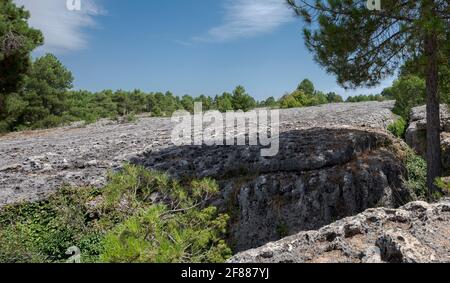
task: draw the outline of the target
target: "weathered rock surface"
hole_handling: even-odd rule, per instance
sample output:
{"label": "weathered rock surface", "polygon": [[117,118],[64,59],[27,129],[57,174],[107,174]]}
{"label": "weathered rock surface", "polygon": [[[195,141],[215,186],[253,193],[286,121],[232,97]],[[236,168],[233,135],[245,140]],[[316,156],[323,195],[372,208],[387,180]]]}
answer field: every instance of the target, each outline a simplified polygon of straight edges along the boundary
{"label": "weathered rock surface", "polygon": [[410,203],[398,209],[390,209],[384,208],[370,209],[356,216],[343,219],[316,231],[303,232],[276,242],[271,243],[259,248],[238,254],[228,261],[232,263],[327,263],[331,262],[350,263],[415,263],[450,262],[450,199],[446,199],[436,204],[429,204],[422,202],[416,202]]}
{"label": "weathered rock surface", "polygon": [[[170,136],[173,125],[169,119],[151,118],[141,118],[137,123],[121,124],[109,121],[104,121],[84,127],[60,128],[43,131],[13,133],[0,137],[0,208],[6,204],[43,199],[63,185],[84,186],[102,186],[105,182],[108,170],[119,168],[126,161],[137,155],[150,149],[154,150],[171,147]],[[393,108],[394,102],[371,102],[355,104],[337,104],[299,109],[281,110],[280,127],[282,132],[303,128],[336,126],[341,127],[352,126],[370,128],[384,128],[394,120],[394,115],[389,111]]]}

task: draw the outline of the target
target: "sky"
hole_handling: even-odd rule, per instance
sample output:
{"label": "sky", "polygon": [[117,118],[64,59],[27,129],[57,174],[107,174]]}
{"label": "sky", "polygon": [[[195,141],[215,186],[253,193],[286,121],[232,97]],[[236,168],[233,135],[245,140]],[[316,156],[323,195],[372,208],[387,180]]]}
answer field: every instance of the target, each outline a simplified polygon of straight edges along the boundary
{"label": "sky", "polygon": [[[17,4],[25,6],[31,13],[30,25],[43,31],[46,43],[33,53],[35,58],[46,53],[53,53],[71,70],[75,78],[74,88],[95,91],[113,89],[172,92],[177,95],[214,95],[232,91],[238,85],[243,85],[249,94],[259,100],[272,96],[277,98],[290,91],[294,90],[301,80],[308,78],[315,84],[317,89],[326,92],[334,91],[345,97],[352,95],[378,93],[391,84],[392,80],[385,81],[378,88],[346,91],[338,86],[334,77],[326,73],[313,59],[313,55],[307,51],[302,36],[302,21],[284,4],[285,0],[158,0],[14,0]],[[81,3],[81,10],[77,9],[77,1]]]}

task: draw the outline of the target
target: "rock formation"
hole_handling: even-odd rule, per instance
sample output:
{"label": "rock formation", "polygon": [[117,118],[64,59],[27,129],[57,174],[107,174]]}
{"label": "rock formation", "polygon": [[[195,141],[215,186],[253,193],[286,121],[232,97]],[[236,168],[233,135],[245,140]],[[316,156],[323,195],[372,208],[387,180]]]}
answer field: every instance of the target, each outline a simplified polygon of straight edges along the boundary
{"label": "rock formation", "polygon": [[[407,130],[406,137],[406,141],[408,145],[424,158],[426,158],[426,106],[421,106],[412,109],[410,117],[410,124]],[[443,152],[443,165],[446,170],[450,170],[450,113],[447,105],[441,105],[440,109],[441,127],[442,132],[441,136],[441,140]]]}
{"label": "rock formation", "polygon": [[356,216],[344,219],[315,231],[303,232],[276,242],[270,243],[262,247],[235,255],[229,262],[234,263],[325,263],[329,262],[352,263],[415,263],[450,262],[450,198],[439,203],[431,205],[423,202],[412,202],[398,209],[377,208],[368,210]]}
{"label": "rock formation", "polygon": [[[107,171],[118,169],[125,162],[145,151],[171,147],[170,135],[173,125],[170,119],[164,118],[143,118],[134,123],[119,123],[111,121],[101,121],[97,123],[85,126],[76,125],[72,127],[61,128],[39,131],[13,133],[0,137],[0,207],[9,204],[25,201],[36,201],[44,198],[63,185],[80,186],[95,186],[99,187],[105,184]],[[285,110],[281,111],[280,124],[281,131],[286,131],[321,126],[361,126],[377,128],[385,128],[395,119],[391,111],[395,103],[390,101],[381,103],[374,102],[355,104],[335,104],[309,108]]]}
{"label": "rock formation", "polygon": [[371,207],[399,207],[411,199],[411,194],[403,185],[403,181],[406,177],[406,171],[395,149],[394,140],[387,134],[373,130],[367,130],[344,128],[314,128],[286,132],[280,134],[280,150],[278,155],[272,158],[261,157],[259,147],[230,147],[226,146],[210,147],[175,147],[157,151],[151,151],[131,160],[132,163],[142,165],[150,169],[165,172],[181,180],[209,177],[219,181],[222,197],[214,201],[216,205],[233,216],[231,241],[236,252],[260,246],[266,243],[304,230],[317,229],[336,220],[359,213]]}

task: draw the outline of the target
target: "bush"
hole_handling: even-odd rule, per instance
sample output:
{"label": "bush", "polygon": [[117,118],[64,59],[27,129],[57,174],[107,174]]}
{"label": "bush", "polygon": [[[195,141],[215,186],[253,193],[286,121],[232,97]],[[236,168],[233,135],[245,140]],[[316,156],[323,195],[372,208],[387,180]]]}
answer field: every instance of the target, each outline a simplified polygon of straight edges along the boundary
{"label": "bush", "polygon": [[18,251],[13,254],[0,252],[0,262],[10,262],[14,261],[19,262],[60,262],[64,261],[66,249],[82,240],[84,236],[90,234],[93,229],[86,223],[84,218],[86,210],[81,204],[87,200],[89,193],[86,189],[80,190],[78,196],[72,191],[64,189],[47,201],[40,202],[9,207],[2,211],[0,215],[0,245],[3,251],[5,250]]}
{"label": "bush", "polygon": [[414,192],[418,199],[425,200],[427,199],[428,192],[426,183],[427,179],[427,165],[425,160],[411,151],[408,151],[406,158],[406,168],[408,172],[408,179],[405,183],[406,186]]}
{"label": "bush", "polygon": [[407,128],[407,123],[401,116],[400,118],[390,125],[388,127],[388,131],[390,132],[397,137],[403,139],[405,136]]}
{"label": "bush", "polygon": [[155,205],[124,222],[107,234],[104,243],[104,251],[100,258],[102,262],[121,263],[141,262],[164,263],[201,263],[222,262],[231,255],[231,251],[220,237],[227,227],[228,217],[224,215],[218,216],[216,208],[210,207],[200,210],[191,209],[181,213],[177,213],[163,205]]}
{"label": "bush", "polygon": [[411,109],[417,106],[425,104],[425,81],[419,77],[413,76],[407,76],[405,77],[400,77],[388,91],[390,93],[395,97],[396,103],[393,112],[398,115],[402,117],[407,121],[409,121]]}
{"label": "bush", "polygon": [[286,95],[281,98],[279,103],[281,108],[284,109],[295,108],[302,107],[303,106],[300,101],[299,101],[292,95],[288,95],[290,94]]}
{"label": "bush", "polygon": [[120,173],[110,175],[108,186],[102,189],[84,188],[63,188],[47,201],[10,206],[0,211],[0,262],[65,262],[66,258],[65,251],[73,245],[81,249],[82,262],[223,262],[231,255],[231,251],[223,240],[228,223],[228,216],[217,212],[217,208],[207,205],[207,201],[218,192],[218,185],[211,179],[193,181],[189,186],[183,186],[164,174],[148,171],[141,167],[126,165]]}
{"label": "bush", "polygon": [[444,196],[449,196],[450,194],[450,181],[447,177],[446,179],[442,178],[437,178],[435,182],[435,184],[441,191],[441,193],[436,193],[438,194],[434,196],[435,199],[439,199]]}

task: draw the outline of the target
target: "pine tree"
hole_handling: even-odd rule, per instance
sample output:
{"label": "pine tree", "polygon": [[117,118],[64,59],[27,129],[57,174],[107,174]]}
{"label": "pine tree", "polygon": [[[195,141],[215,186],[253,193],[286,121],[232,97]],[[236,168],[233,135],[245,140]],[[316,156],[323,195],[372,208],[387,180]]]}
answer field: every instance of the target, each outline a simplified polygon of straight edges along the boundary
{"label": "pine tree", "polygon": [[[6,117],[11,110],[6,108],[9,101],[10,108],[16,108],[18,100],[17,92],[19,89],[23,78],[29,67],[31,62],[30,55],[31,51],[43,43],[43,37],[40,31],[29,27],[27,21],[30,15],[23,7],[17,7],[12,0],[2,0],[0,3],[0,121],[5,121]],[[5,130],[6,124],[0,122],[0,131]],[[10,101],[16,101],[13,103]]]}
{"label": "pine tree", "polygon": [[431,196],[437,189],[434,185],[435,178],[439,177],[442,173],[438,84],[439,84],[439,64],[448,64],[448,53],[442,57],[446,35],[450,22],[450,5],[448,0],[375,0],[382,3],[380,10],[368,9],[372,1],[362,0],[317,0],[313,1],[301,0],[287,0],[288,5],[292,7],[298,16],[302,17],[307,25],[304,29],[304,36],[308,49],[314,53],[316,61],[330,73],[336,75],[338,83],[347,88],[352,88],[364,86],[369,87],[377,85],[382,80],[393,75],[402,63],[418,56],[423,56],[425,63],[427,106],[427,185]]}

